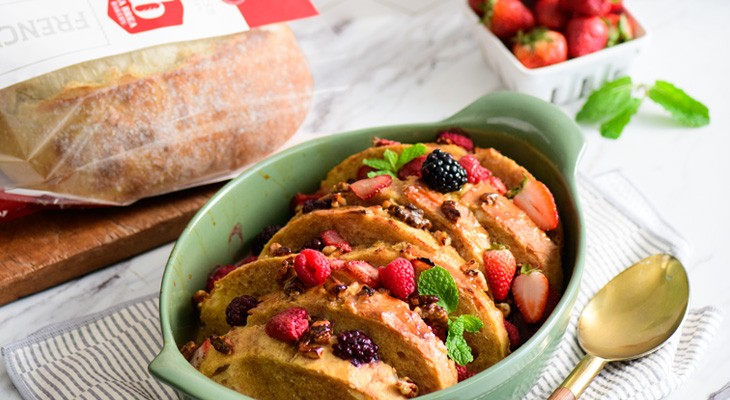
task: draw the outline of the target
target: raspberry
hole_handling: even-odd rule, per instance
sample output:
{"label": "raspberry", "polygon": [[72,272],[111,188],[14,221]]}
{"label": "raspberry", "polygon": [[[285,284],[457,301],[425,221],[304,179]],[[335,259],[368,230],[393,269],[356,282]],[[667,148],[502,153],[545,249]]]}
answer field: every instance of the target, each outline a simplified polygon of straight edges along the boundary
{"label": "raspberry", "polygon": [[403,258],[397,258],[379,270],[379,277],[381,285],[389,290],[393,296],[402,300],[407,300],[410,294],[414,292],[416,288],[416,284],[414,274],[414,268],[410,261]]}
{"label": "raspberry", "polygon": [[298,307],[291,307],[281,312],[270,319],[265,326],[265,330],[266,334],[275,339],[290,343],[294,343],[300,339],[306,332],[309,328],[309,317],[307,312],[304,308]]}
{"label": "raspberry", "polygon": [[225,312],[227,323],[231,326],[246,326],[248,315],[248,311],[256,307],[259,302],[254,296],[244,295],[234,298],[228,305]]}
{"label": "raspberry", "polygon": [[260,254],[266,244],[274,235],[277,232],[282,228],[278,225],[272,225],[266,227],[258,234],[252,239],[251,247],[253,254]]}
{"label": "raspberry", "polygon": [[359,330],[341,331],[337,336],[337,342],[332,347],[334,355],[342,359],[349,360],[355,367],[361,364],[379,360],[377,352],[379,348],[366,334]]}
{"label": "raspberry", "polygon": [[469,378],[475,375],[475,373],[471,371],[470,372],[466,366],[462,366],[457,364],[456,367],[458,379],[458,383]]}
{"label": "raspberry", "polygon": [[476,157],[472,155],[466,155],[459,160],[459,164],[465,169],[467,177],[468,183],[478,183],[482,181],[486,180],[493,174],[489,170],[482,166]]}
{"label": "raspberry", "polygon": [[234,270],[239,267],[236,265],[220,265],[215,268],[211,273],[208,278],[206,286],[207,291],[210,292],[214,287],[215,282],[221,279]]}
{"label": "raspberry", "polygon": [[388,146],[401,144],[400,142],[388,139],[374,137],[372,141],[374,147]]}
{"label": "raspberry", "polygon": [[311,287],[323,284],[331,272],[330,263],[323,253],[312,249],[303,249],[295,258],[294,265],[298,278],[306,285]]}
{"label": "raspberry", "polygon": [[409,176],[414,176],[421,177],[421,168],[427,157],[428,156],[424,155],[416,158],[410,161],[398,170],[398,179],[405,180]]}
{"label": "raspberry", "polygon": [[520,346],[520,336],[518,328],[516,326],[505,319],[504,321],[504,325],[507,332],[510,343],[510,350],[513,351]]}
{"label": "raspberry", "polygon": [[459,190],[467,181],[467,177],[465,169],[449,154],[436,149],[428,156],[421,169],[422,179],[430,188],[442,193],[446,193]]}
{"label": "raspberry", "polygon": [[470,152],[473,151],[474,147],[473,141],[470,139],[468,133],[458,128],[451,128],[453,129],[446,130],[439,133],[437,137],[436,142],[442,144],[452,144],[457,145],[465,149]]}

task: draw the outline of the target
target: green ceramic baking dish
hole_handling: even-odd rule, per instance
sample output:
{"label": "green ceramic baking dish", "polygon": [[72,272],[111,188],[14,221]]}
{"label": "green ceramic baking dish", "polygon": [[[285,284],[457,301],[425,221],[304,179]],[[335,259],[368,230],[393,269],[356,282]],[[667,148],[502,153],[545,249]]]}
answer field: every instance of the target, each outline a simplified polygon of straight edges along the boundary
{"label": "green ceramic baking dish", "polygon": [[289,203],[295,192],[313,192],[327,171],[348,155],[367,148],[375,136],[406,142],[432,141],[439,130],[459,126],[470,133],[476,145],[495,147],[527,168],[550,188],[556,199],[564,226],[564,262],[566,290],[558,306],[536,334],[508,357],[472,378],[447,389],[421,397],[425,399],[519,398],[529,389],[565,331],[578,291],[583,267],[585,236],[576,187],[576,168],[583,146],[582,134],[573,121],[553,105],[526,95],[510,92],[498,92],[484,96],[453,116],[441,122],[372,128],[334,135],[306,142],[272,156],[250,168],[222,188],[193,218],[176,243],[165,269],[160,292],[160,316],[164,347],[149,367],[152,374],[188,398],[222,400],[247,398],[208,379],[188,364],[178,349],[192,337],[196,316],[191,301],[192,294],[205,286],[206,279],[213,266],[232,262],[244,255],[249,241],[266,225],[285,223],[290,216]]}

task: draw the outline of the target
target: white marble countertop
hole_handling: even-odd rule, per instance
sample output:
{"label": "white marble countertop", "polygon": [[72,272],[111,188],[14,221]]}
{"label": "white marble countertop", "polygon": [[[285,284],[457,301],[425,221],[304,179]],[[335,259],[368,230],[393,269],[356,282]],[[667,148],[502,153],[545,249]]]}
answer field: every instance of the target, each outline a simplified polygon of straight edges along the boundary
{"label": "white marble countertop", "polygon": [[[730,310],[730,270],[718,252],[730,243],[730,231],[722,225],[730,223],[730,187],[724,174],[730,173],[730,78],[730,61],[723,38],[730,35],[730,2],[719,0],[677,1],[625,0],[627,6],[653,34],[652,42],[630,72],[635,81],[648,83],[660,78],[674,83],[709,106],[713,122],[707,127],[693,130],[676,125],[658,107],[645,103],[618,141],[603,139],[594,128],[583,127],[587,146],[578,170],[589,177],[618,169],[641,190],[657,211],[694,245],[685,263],[691,278],[691,308],[709,305]],[[486,64],[454,1],[430,0],[316,0],[322,15],[317,22],[295,26],[305,42],[329,45],[308,49],[317,80],[317,97],[309,118],[290,144],[320,135],[373,126],[444,119],[485,93],[503,88],[497,76]],[[100,311],[117,303],[157,291],[167,256],[173,245],[168,244],[81,278],[0,307],[0,345],[15,341],[49,324]],[[672,395],[671,399],[706,398],[730,380],[730,315],[726,317],[714,342],[693,376]],[[0,399],[20,399],[0,362]],[[574,115],[581,103],[560,106],[570,115]],[[324,35],[312,26],[326,27]]]}

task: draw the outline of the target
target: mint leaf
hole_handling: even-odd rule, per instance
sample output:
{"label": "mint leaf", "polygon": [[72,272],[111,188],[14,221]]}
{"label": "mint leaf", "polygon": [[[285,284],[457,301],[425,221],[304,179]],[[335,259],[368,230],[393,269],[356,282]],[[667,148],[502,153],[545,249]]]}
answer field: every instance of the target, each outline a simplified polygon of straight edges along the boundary
{"label": "mint leaf", "polygon": [[388,161],[381,159],[365,159],[364,161],[363,159],[363,164],[371,167],[377,170],[388,170],[390,169],[390,165]]}
{"label": "mint leaf", "polygon": [[600,127],[600,131],[601,135],[607,138],[616,139],[620,136],[625,126],[629,123],[631,118],[638,110],[643,100],[639,98],[631,98],[627,104],[623,108],[623,109],[616,114],[609,120],[604,122]]}
{"label": "mint leaf", "polygon": [[396,167],[398,170],[406,164],[414,159],[423,155],[427,153],[428,151],[427,147],[421,143],[417,143],[417,144],[409,146],[403,150],[397,162]]}
{"label": "mint leaf", "polygon": [[381,170],[379,171],[371,171],[367,173],[367,177],[370,178],[372,178],[381,175],[389,175],[394,178],[397,178],[397,176],[393,173],[390,171]]}
{"label": "mint leaf", "polygon": [[387,148],[384,152],[383,157],[384,155],[384,160],[389,164],[389,168],[388,169],[392,171],[396,171],[396,165],[399,157],[398,154],[393,151]]}
{"label": "mint leaf", "polygon": [[449,320],[447,338],[445,343],[448,355],[456,364],[463,366],[474,360],[470,347],[467,343],[463,336],[465,328],[463,320],[459,319],[453,321]]}
{"label": "mint leaf", "polygon": [[586,102],[576,116],[576,121],[583,122],[599,122],[613,117],[617,112],[623,108],[625,103],[629,101],[633,88],[631,77],[623,77],[604,84],[604,85],[589,96]]}
{"label": "mint leaf", "polygon": [[457,322],[459,319],[463,324],[465,332],[473,332],[471,333],[477,332],[483,328],[484,326],[483,322],[479,318],[475,316],[466,314],[467,315],[462,315],[457,318]]}
{"label": "mint leaf", "polygon": [[708,108],[704,105],[670,83],[665,81],[657,80],[654,86],[648,89],[648,94],[649,98],[670,112],[673,117],[682,123],[689,126],[696,127],[707,125],[710,121]]}
{"label": "mint leaf", "polygon": [[438,305],[442,307],[447,313],[451,313],[457,309],[459,301],[458,294],[458,289],[454,280],[448,271],[443,268],[435,265],[434,267],[422,272],[418,279],[418,291],[420,295],[434,295],[439,297]]}

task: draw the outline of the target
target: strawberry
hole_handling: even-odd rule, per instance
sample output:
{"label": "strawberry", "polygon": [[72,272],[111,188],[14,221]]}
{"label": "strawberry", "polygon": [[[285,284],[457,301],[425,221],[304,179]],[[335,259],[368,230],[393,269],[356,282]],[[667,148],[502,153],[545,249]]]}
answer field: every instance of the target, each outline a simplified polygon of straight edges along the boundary
{"label": "strawberry", "polygon": [[566,11],[583,16],[603,16],[609,13],[612,7],[611,0],[560,0],[560,6]]}
{"label": "strawberry", "polygon": [[309,328],[309,316],[306,309],[299,307],[291,307],[277,314],[270,319],[265,326],[265,331],[268,336],[281,341],[290,343],[294,343],[300,339]]}
{"label": "strawberry", "polygon": [[623,2],[622,0],[610,0],[610,8],[609,12],[612,13],[621,13],[624,11]]}
{"label": "strawberry", "polygon": [[409,260],[402,258],[397,258],[384,267],[380,268],[379,273],[380,281],[381,285],[390,291],[391,295],[402,300],[406,300],[410,294],[414,292],[416,287],[414,267]]}
{"label": "strawberry", "polygon": [[290,206],[293,211],[298,207],[302,206],[308,201],[313,201],[318,199],[322,196],[318,194],[310,194],[298,193],[293,196]]}
{"label": "strawberry", "polygon": [[362,200],[368,200],[384,188],[389,187],[392,183],[392,177],[389,175],[381,175],[371,178],[359,180],[353,183],[349,186],[353,193]]}
{"label": "strawberry", "polygon": [[456,364],[457,376],[458,382],[461,382],[475,375],[475,372],[471,371],[465,366],[463,366]]}
{"label": "strawberry", "polygon": [[520,273],[514,280],[512,288],[513,299],[525,322],[532,324],[540,321],[545,313],[549,290],[549,284],[546,276],[539,269],[532,269],[526,264],[522,266]]}
{"label": "strawberry", "polygon": [[199,368],[205,358],[210,350],[211,346],[210,339],[206,338],[201,344],[194,352],[191,357],[189,361],[191,365],[195,368]]}
{"label": "strawberry", "polygon": [[467,175],[467,179],[469,183],[476,183],[484,181],[489,179],[492,175],[491,171],[481,165],[478,159],[472,155],[465,155],[458,161],[461,166],[465,169]]}
{"label": "strawberry", "polygon": [[516,262],[514,256],[507,248],[500,244],[494,244],[490,249],[484,252],[483,259],[486,279],[495,301],[502,301],[506,299],[512,284],[513,279],[516,271]]}
{"label": "strawberry", "polygon": [[352,250],[349,244],[337,231],[333,230],[328,230],[321,233],[320,236],[324,245],[327,246],[333,246],[340,250],[341,252],[346,253]]}
{"label": "strawberry", "polygon": [[513,197],[513,201],[516,206],[525,212],[536,225],[543,231],[547,231],[557,228],[559,221],[557,206],[553,196],[549,189],[542,182],[535,180],[526,178],[517,192]]}
{"label": "strawberry", "polygon": [[610,14],[604,17],[604,19],[608,25],[609,34],[608,35],[608,39],[606,47],[610,47],[617,44],[630,40],[634,38],[634,30],[629,18],[626,14],[623,13],[619,14]]}
{"label": "strawberry", "polygon": [[496,36],[503,40],[509,40],[520,30],[528,31],[534,27],[535,23],[534,17],[529,9],[520,0],[491,0],[487,2],[485,10],[484,23]]}
{"label": "strawberry", "polygon": [[518,32],[517,38],[512,50],[517,59],[528,68],[538,68],[562,62],[567,59],[567,45],[565,37],[559,32],[555,31],[547,30],[543,28],[537,28],[526,34]]}
{"label": "strawberry", "polygon": [[574,18],[569,21],[565,31],[568,47],[568,54],[571,58],[581,56],[598,51],[606,47],[609,33],[607,23],[600,17],[595,16],[593,17],[580,17]]}
{"label": "strawberry", "polygon": [[419,179],[421,176],[421,168],[423,164],[427,157],[427,155],[422,155],[410,161],[398,170],[398,178],[402,180],[406,179],[410,176],[417,176]]}
{"label": "strawberry", "polygon": [[517,349],[521,343],[520,342],[520,336],[518,328],[508,320],[504,319],[504,325],[507,332],[510,343],[510,350],[513,351]]}
{"label": "strawberry", "polygon": [[354,260],[352,261],[347,261],[344,265],[344,270],[348,272],[353,278],[359,282],[372,288],[377,288],[380,286],[379,279],[379,273],[378,269],[365,261]]}
{"label": "strawberry", "polygon": [[374,147],[397,145],[401,144],[400,142],[382,138],[375,137],[372,139],[372,143]]}
{"label": "strawberry", "polygon": [[507,193],[507,189],[505,184],[504,184],[500,178],[495,175],[491,175],[487,180],[491,185],[499,194],[504,195]]}
{"label": "strawberry", "polygon": [[459,146],[470,152],[473,151],[474,144],[470,137],[468,133],[458,128],[454,128],[442,131],[438,134],[436,139],[436,143],[443,144],[451,144]]}
{"label": "strawberry", "polygon": [[549,288],[549,284],[546,276],[538,269],[530,268],[530,264],[524,264],[522,268],[512,284],[512,296],[518,309],[524,320],[529,324],[534,324],[542,319],[547,303]]}
{"label": "strawberry", "polygon": [[365,165],[361,165],[357,171],[356,175],[356,179],[359,180],[367,179],[368,177],[368,173],[376,171],[376,169],[372,167]]}
{"label": "strawberry", "polygon": [[549,284],[547,301],[546,302],[546,306],[543,318],[543,322],[550,315],[557,305],[561,297],[560,293],[553,285]]}
{"label": "strawberry", "polygon": [[470,7],[479,17],[483,17],[486,5],[486,0],[468,0],[468,3]]}
{"label": "strawberry", "polygon": [[569,17],[566,11],[559,6],[560,0],[538,0],[535,6],[535,17],[538,25],[540,25],[552,30],[562,31],[565,27]]}

